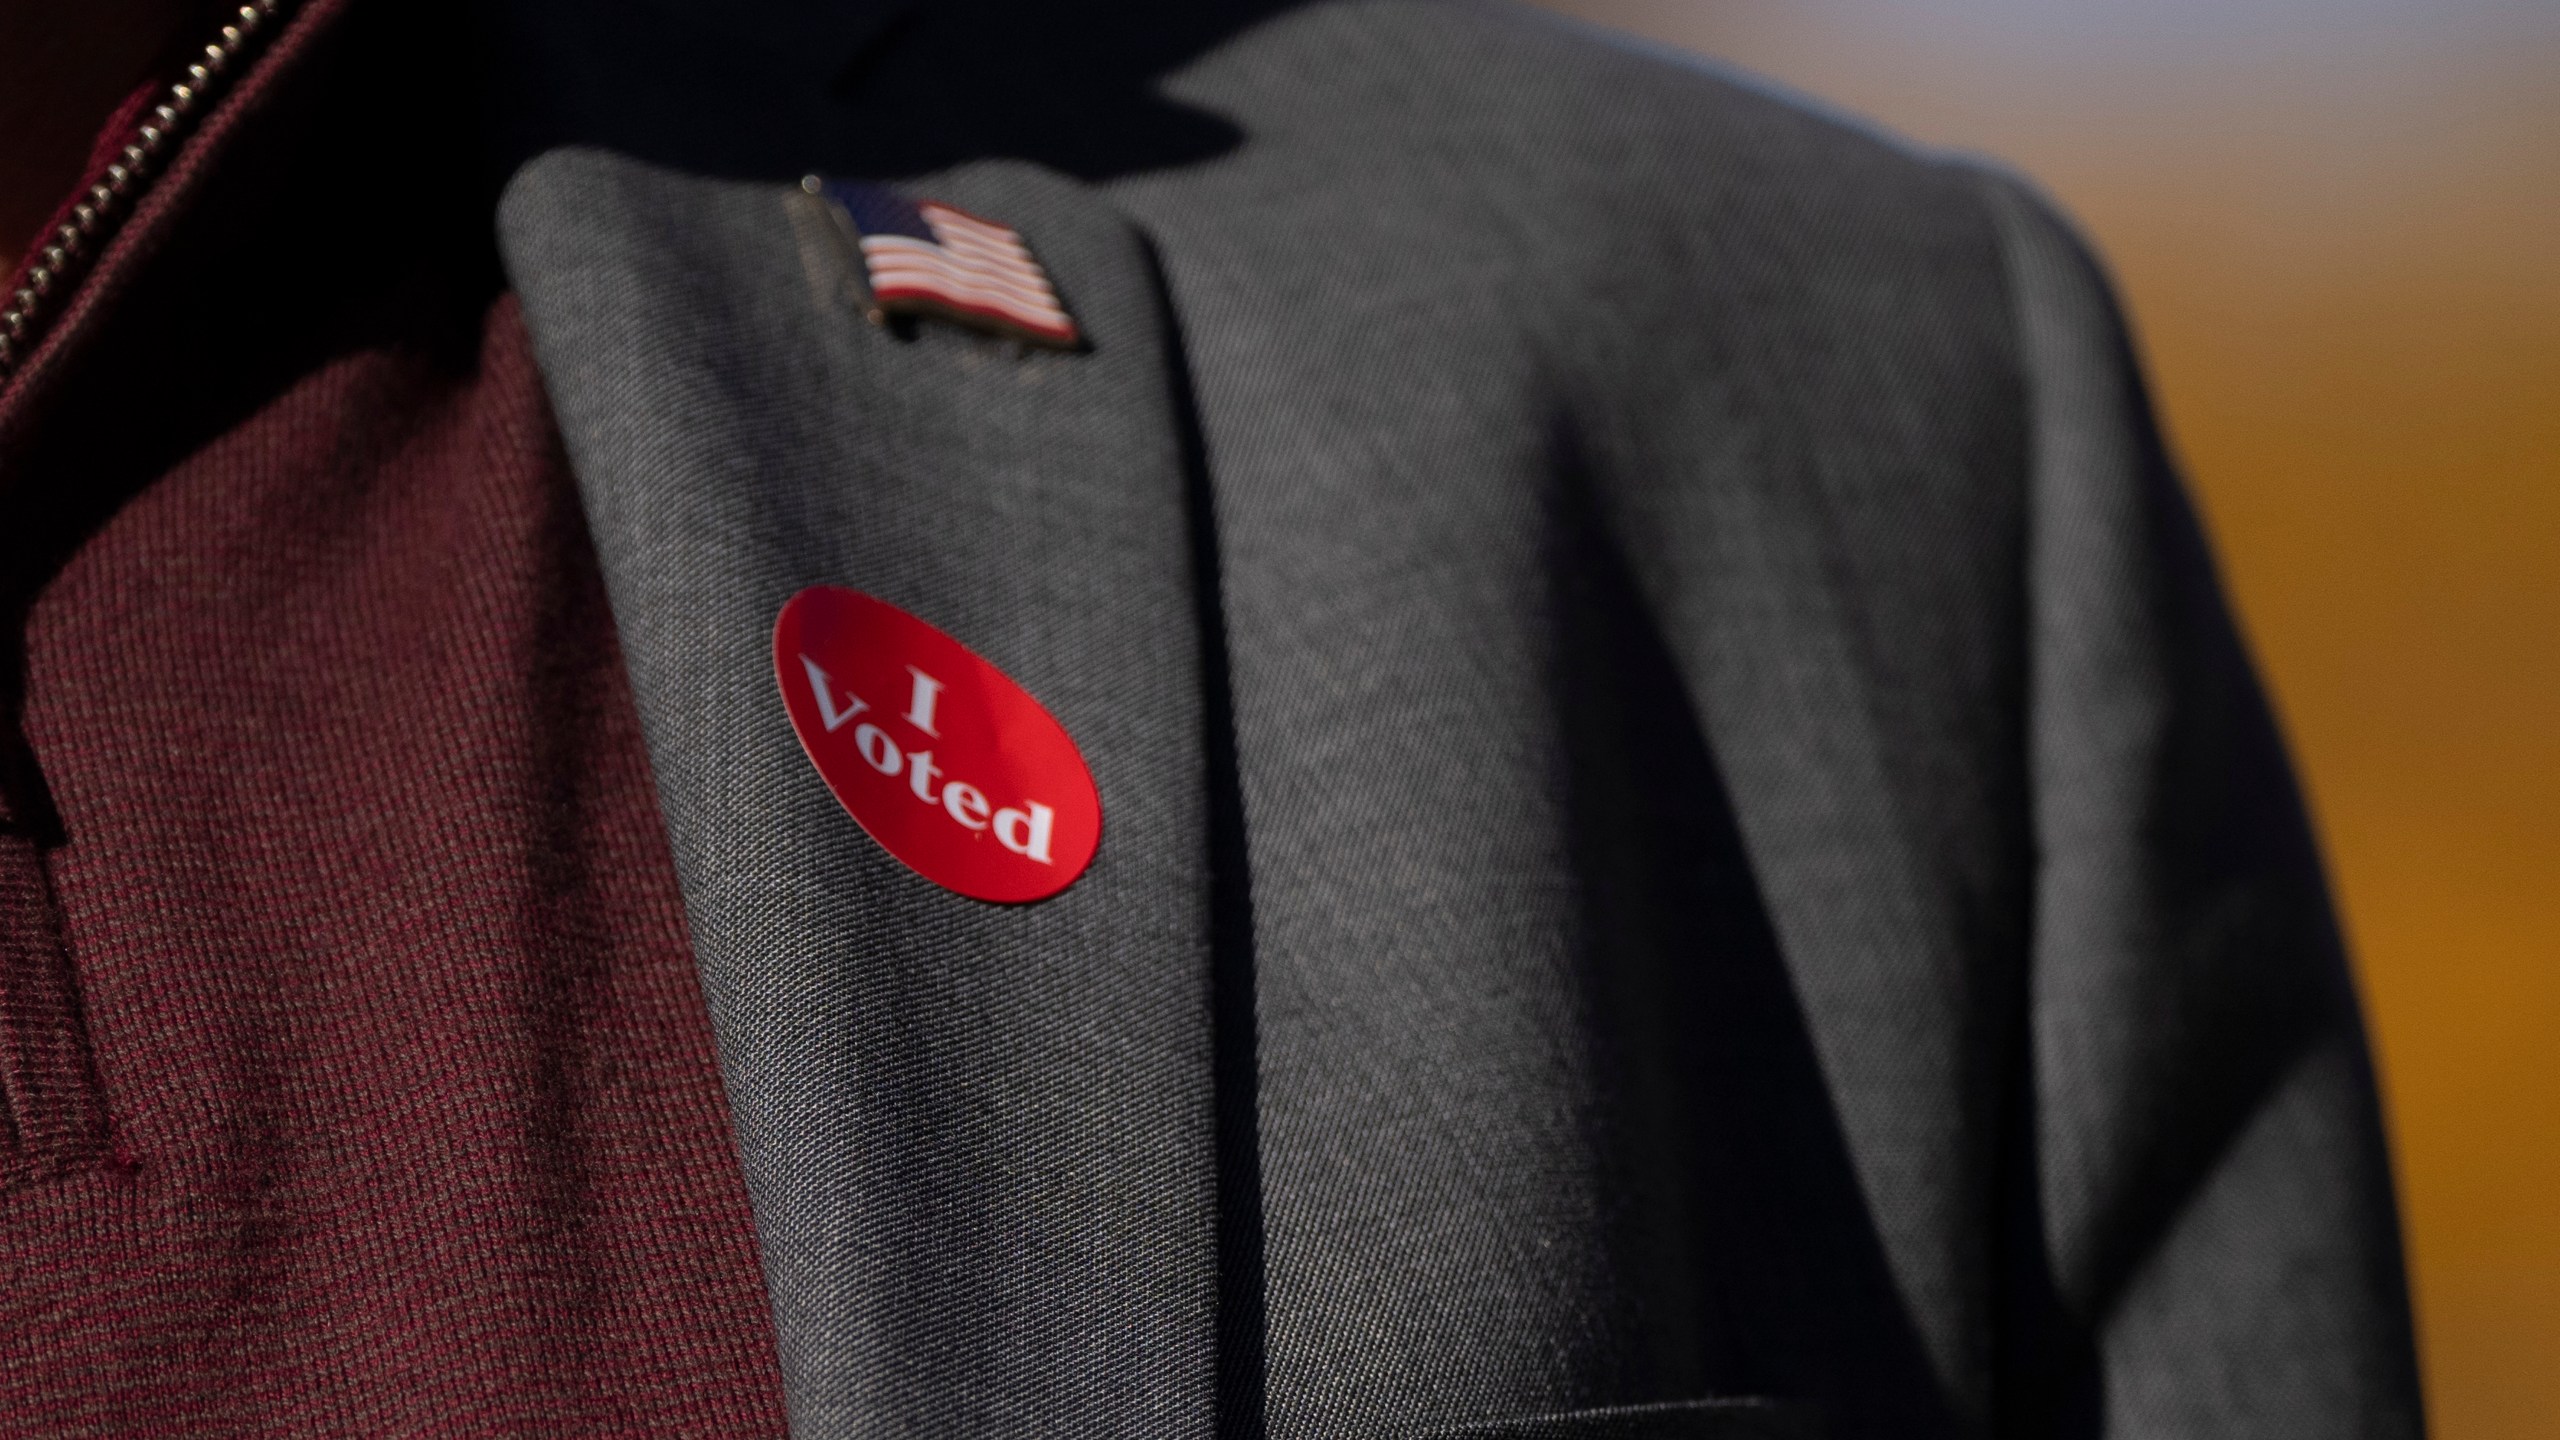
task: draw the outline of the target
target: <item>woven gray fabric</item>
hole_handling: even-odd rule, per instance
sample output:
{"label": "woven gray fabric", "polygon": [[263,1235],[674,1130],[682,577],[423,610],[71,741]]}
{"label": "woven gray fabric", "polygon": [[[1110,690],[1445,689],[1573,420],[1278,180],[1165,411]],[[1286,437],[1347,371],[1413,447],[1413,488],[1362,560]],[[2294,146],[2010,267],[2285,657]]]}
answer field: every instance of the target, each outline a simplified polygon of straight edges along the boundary
{"label": "woven gray fabric", "polygon": [[1700,1401],[1624,1407],[1553,1416],[1534,1416],[1430,1432],[1426,1440],[1809,1440],[1821,1432],[1810,1414],[1757,1401]]}
{"label": "woven gray fabric", "polygon": [[1377,6],[1293,14],[1175,79],[1169,93],[1280,142],[1118,188],[1162,246],[1191,346],[1219,503],[1257,923],[1273,1433],[1308,1437],[1699,1395],[1822,1395],[1851,1433],[1933,1434],[1987,1390],[1988,1217],[2005,1015],[2019,944],[2016,550],[2024,432],[1995,235],[1969,184],[1870,140],[1687,73],[1440,7]]}
{"label": "woven gray fabric", "polygon": [[[905,341],[864,321],[846,293],[842,239],[796,190],[675,177],[600,155],[561,151],[519,177],[503,222],[592,520],[647,730],[755,1202],[796,1434],[1162,1436],[1208,1406],[1211,1263],[1208,926],[1201,702],[1184,484],[1148,263],[1123,224],[1063,186],[1012,170],[950,182],[947,197],[1013,218],[1040,237],[1096,347],[1090,355],[1032,354],[932,327]],[[1066,895],[1039,906],[992,907],[942,891],[880,852],[823,788],[779,709],[768,636],[783,600],[816,582],[858,587],[944,626],[1032,691],[1075,736],[1105,797],[1105,843],[1090,872]]]}
{"label": "woven gray fabric", "polygon": [[2127,342],[2095,266],[2068,233],[2013,183],[1988,186],[2008,240],[2025,356],[2037,381],[2030,575],[2036,684],[2030,701],[2039,864],[2030,1019],[2041,1215],[2053,1282],[2067,1314],[2098,1318],[2096,1398],[2109,1434],[2414,1434],[2420,1426],[2397,1226],[2366,1049],[2319,866],[2277,737],[2213,587],[2210,557],[2151,422]]}
{"label": "woven gray fabric", "polygon": [[[2005,178],[1928,158],[1744,87],[1518,15],[1420,0],[1284,8],[1028,7],[935,5],[827,81],[741,110],[636,108],[583,131],[641,159],[553,155],[517,177],[505,240],[605,552],[720,1026],[802,1434],[1611,1435],[1658,1413],[1674,1435],[1806,1414],[1829,1435],[2412,1435],[2419,1425],[2389,1188],[2355,1014],[2299,805],[2096,275],[2039,203]],[[748,631],[814,578],[902,595],[1004,664],[1104,754],[1105,867],[1050,908],[972,913],[865,849],[790,748]],[[790,220],[798,169],[899,178],[1021,228],[1097,338],[1091,354],[1020,359],[932,326],[902,347],[847,316]],[[932,1085],[1037,1084],[1045,1066],[1081,1110],[963,1112]],[[1042,1212],[1014,1171],[1108,1154],[1050,1192],[1091,1212]],[[948,1023],[925,966],[983,987],[974,1027]],[[1062,1069],[1072,1026],[1128,1048],[1116,1069]],[[1196,423],[1197,550],[1186,561],[1180,453]],[[950,1048],[872,1084],[908,1026]],[[988,512],[958,528],[924,523],[936,482]],[[1213,1006],[1214,980],[1242,973],[1251,1003]],[[1211,895],[1212,855],[1250,880]]]}

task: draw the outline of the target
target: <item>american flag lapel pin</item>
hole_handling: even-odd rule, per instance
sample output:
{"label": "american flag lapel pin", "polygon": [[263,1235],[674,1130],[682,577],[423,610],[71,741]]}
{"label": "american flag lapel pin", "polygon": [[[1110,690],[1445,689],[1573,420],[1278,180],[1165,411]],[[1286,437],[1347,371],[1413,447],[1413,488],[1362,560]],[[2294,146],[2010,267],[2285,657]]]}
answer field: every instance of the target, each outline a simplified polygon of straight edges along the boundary
{"label": "american flag lapel pin", "polygon": [[912,200],[884,185],[833,179],[805,176],[801,188],[822,200],[851,233],[858,250],[875,324],[898,315],[928,315],[1042,346],[1073,350],[1081,344],[1080,332],[1058,298],[1045,270],[1013,228],[931,199]]}

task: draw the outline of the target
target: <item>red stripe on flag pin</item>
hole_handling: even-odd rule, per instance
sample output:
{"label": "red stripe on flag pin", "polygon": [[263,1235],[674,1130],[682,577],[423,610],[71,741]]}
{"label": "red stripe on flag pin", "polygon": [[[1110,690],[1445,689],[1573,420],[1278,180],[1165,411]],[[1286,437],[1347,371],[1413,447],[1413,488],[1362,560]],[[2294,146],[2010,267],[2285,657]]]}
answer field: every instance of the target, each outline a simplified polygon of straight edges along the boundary
{"label": "red stripe on flag pin", "polygon": [[1016,230],[935,200],[912,200],[883,185],[809,176],[802,188],[826,201],[855,236],[876,321],[898,314],[926,314],[1044,346],[1072,349],[1081,345],[1081,333],[1059,298],[1047,273]]}

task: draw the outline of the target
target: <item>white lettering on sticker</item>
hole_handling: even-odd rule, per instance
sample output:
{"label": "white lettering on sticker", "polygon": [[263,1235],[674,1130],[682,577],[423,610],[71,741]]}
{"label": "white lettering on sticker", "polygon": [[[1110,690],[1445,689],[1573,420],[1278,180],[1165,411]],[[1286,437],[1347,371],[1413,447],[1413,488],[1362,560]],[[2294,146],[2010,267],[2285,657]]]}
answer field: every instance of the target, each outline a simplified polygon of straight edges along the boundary
{"label": "white lettering on sticker", "polygon": [[801,658],[827,734],[833,733],[845,723],[869,708],[866,702],[847,691],[846,696],[850,703],[840,708],[833,697],[833,682],[826,672],[804,653]]}
{"label": "white lettering on sticker", "polygon": [[985,830],[989,826],[990,803],[978,788],[966,782],[953,781],[942,789],[942,806],[951,819],[972,831]]}
{"label": "white lettering on sticker", "polygon": [[902,767],[903,757],[895,741],[876,725],[865,723],[855,731],[855,744],[864,759],[883,775],[895,776]]}
{"label": "white lettering on sticker", "polygon": [[1028,811],[1008,807],[994,812],[993,824],[996,837],[1007,849],[1043,864],[1052,864],[1051,845],[1054,814],[1053,808],[1035,801],[1027,801]]}
{"label": "white lettering on sticker", "polygon": [[929,804],[934,803],[937,797],[932,788],[932,781],[941,774],[934,762],[932,751],[911,751],[907,757],[907,771],[910,781],[910,787],[916,798]]}
{"label": "white lettering on sticker", "polygon": [[929,736],[940,738],[935,723],[935,713],[939,695],[944,688],[944,684],[912,665],[907,667],[912,678],[911,703],[904,719]]}

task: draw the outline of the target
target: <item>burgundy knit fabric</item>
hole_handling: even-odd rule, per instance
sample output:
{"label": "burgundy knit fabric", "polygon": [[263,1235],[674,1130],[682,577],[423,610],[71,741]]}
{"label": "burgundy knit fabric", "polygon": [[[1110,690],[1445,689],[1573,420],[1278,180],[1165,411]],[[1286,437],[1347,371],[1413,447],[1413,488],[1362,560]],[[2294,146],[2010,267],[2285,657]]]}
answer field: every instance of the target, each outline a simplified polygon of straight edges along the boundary
{"label": "burgundy knit fabric", "polygon": [[19,672],[0,875],[0,1433],[40,1435],[779,1434],[781,1389],[754,1238],[667,845],[595,560],[522,328],[486,257],[487,206],[466,160],[434,161],[437,126],[361,136],[365,157],[401,180],[374,199],[304,182],[348,162],[335,132],[376,104],[403,37],[390,31],[302,62],[367,82],[275,90],[152,253],[35,400],[0,398],[0,575]]}

